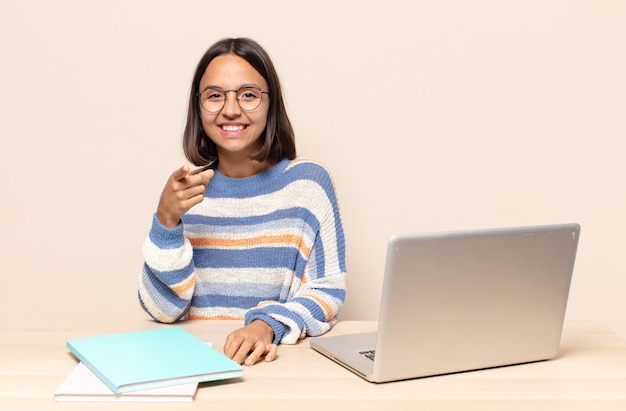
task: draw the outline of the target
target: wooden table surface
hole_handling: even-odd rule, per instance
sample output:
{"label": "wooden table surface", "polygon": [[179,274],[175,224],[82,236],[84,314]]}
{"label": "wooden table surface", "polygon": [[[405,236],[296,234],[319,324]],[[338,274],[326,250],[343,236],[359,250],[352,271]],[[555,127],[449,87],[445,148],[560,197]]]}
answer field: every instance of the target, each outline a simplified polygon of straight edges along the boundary
{"label": "wooden table surface", "polygon": [[[170,410],[174,409],[241,410],[473,410],[626,410],[626,342],[602,324],[591,322],[565,322],[559,357],[555,360],[383,384],[369,383],[312,350],[307,338],[292,346],[280,345],[278,359],[271,363],[261,363],[245,369],[244,378],[232,381],[201,384],[193,403],[62,403],[53,401],[52,393],[78,362],[64,346],[68,339],[109,333],[141,330],[167,326],[147,320],[109,321],[49,321],[41,320],[16,323],[0,331],[0,411],[79,410]],[[190,321],[177,324],[220,350],[228,333],[242,324],[234,321]],[[342,321],[330,332],[336,334],[376,330],[376,322]]]}

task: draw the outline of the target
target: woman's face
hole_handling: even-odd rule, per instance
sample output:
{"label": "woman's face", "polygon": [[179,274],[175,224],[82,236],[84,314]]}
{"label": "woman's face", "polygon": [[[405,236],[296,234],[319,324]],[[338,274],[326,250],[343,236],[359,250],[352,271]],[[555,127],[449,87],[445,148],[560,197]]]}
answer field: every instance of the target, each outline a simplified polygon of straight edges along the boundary
{"label": "woman's face", "polygon": [[246,111],[241,108],[236,99],[237,93],[226,90],[238,90],[243,86],[253,85],[264,91],[268,90],[267,82],[247,61],[236,55],[228,54],[215,57],[208,66],[200,82],[199,89],[201,93],[208,89],[219,89],[227,91],[223,109],[213,114],[200,107],[202,125],[205,132],[208,136],[217,146],[218,155],[223,157],[231,154],[249,156],[257,152],[260,147],[259,137],[266,127],[269,104],[269,94],[262,94],[261,104],[253,111]]}

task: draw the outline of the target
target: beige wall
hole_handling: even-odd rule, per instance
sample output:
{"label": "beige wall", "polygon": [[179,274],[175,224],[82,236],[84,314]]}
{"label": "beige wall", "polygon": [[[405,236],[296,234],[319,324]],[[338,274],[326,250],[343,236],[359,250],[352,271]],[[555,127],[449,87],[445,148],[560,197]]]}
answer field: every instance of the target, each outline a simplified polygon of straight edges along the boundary
{"label": "beige wall", "polygon": [[626,136],[626,1],[436,1],[316,1],[307,6],[291,1],[172,1],[0,0],[0,109],[0,167],[2,183],[0,254],[3,291],[0,301],[0,325],[25,317],[145,317],[136,301],[136,281],[142,261],[140,248],[165,179],[182,161],[180,141],[188,87],[196,62],[211,43],[224,36],[251,36],[266,46],[278,67],[298,139],[299,153],[325,162],[332,169],[341,203],[348,246],[349,292],[342,318],[376,319],[386,241],[394,233],[566,222],[579,222],[583,228],[567,318],[601,320],[626,337],[625,209],[623,142]]}

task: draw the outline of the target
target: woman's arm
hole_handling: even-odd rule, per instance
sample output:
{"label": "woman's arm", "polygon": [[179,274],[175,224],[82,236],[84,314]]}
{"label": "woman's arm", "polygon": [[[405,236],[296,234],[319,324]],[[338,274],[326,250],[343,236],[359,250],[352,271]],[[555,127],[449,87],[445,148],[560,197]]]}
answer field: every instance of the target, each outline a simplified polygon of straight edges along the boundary
{"label": "woman's arm", "polygon": [[171,323],[183,318],[187,313],[193,294],[195,282],[192,245],[184,236],[180,217],[191,208],[203,200],[205,188],[214,174],[213,170],[197,173],[190,173],[188,166],[183,166],[172,173],[162,192],[149,234],[144,242],[143,251],[145,261],[139,281],[139,298],[142,306],[156,321]]}
{"label": "woman's arm", "polygon": [[249,324],[256,320],[262,320],[271,326],[274,332],[273,344],[281,342],[292,344],[307,335],[316,336],[326,332],[336,323],[336,316],[342,306],[345,299],[346,278],[345,255],[345,240],[338,205],[332,180],[326,169],[318,165],[312,165],[302,180],[302,187],[300,199],[309,198],[304,205],[316,219],[318,229],[302,272],[297,273],[288,300],[282,303],[267,301],[248,311],[244,323]]}

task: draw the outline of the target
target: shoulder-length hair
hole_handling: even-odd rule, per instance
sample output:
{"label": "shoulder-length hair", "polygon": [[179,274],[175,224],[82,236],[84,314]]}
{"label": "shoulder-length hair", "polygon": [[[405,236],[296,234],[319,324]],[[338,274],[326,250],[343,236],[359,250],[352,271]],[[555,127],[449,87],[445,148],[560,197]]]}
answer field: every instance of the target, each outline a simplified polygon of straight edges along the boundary
{"label": "shoulder-length hair", "polygon": [[206,135],[201,122],[199,100],[198,96],[200,81],[211,61],[216,57],[227,54],[233,54],[245,59],[266,80],[269,89],[270,103],[265,131],[261,135],[261,146],[258,152],[251,156],[251,159],[262,162],[268,159],[277,162],[284,158],[292,159],[296,157],[295,139],[294,132],[286,111],[279,79],[273,64],[267,52],[255,41],[247,38],[225,38],[212,45],[198,63],[191,86],[186,124],[183,136],[183,151],[188,160],[195,165],[202,165],[207,164],[217,157],[217,149],[215,143]]}

